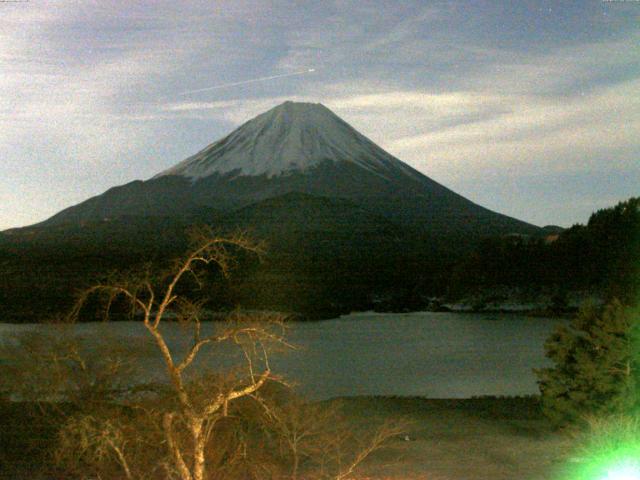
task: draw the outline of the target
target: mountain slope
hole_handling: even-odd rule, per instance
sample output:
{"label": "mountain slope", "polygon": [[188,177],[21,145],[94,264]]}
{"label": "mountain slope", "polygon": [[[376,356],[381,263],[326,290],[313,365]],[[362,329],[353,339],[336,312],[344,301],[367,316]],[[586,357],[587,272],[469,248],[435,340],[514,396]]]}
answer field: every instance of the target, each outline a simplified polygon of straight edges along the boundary
{"label": "mountain slope", "polygon": [[266,308],[274,310],[301,312],[308,316],[331,318],[354,309],[370,309],[373,292],[386,290],[390,284],[397,290],[405,289],[407,282],[414,283],[418,280],[408,265],[408,258],[416,259],[412,254],[411,235],[401,227],[386,219],[373,214],[351,201],[292,192],[281,196],[267,199],[250,205],[230,214],[220,225],[232,230],[236,228],[248,229],[250,235],[266,240],[268,253],[259,265],[234,277],[237,303],[253,308]]}
{"label": "mountain slope", "polygon": [[242,125],[227,136],[173,167],[144,182],[138,181],[113,189],[59,213],[41,224],[42,226],[93,221],[122,216],[188,216],[205,206],[229,212],[259,201],[293,192],[352,200],[375,215],[380,215],[404,225],[445,236],[454,233],[476,236],[512,233],[536,234],[538,227],[498,214],[473,203],[422,174],[391,155],[362,135],[324,106],[317,104],[285,102]]}

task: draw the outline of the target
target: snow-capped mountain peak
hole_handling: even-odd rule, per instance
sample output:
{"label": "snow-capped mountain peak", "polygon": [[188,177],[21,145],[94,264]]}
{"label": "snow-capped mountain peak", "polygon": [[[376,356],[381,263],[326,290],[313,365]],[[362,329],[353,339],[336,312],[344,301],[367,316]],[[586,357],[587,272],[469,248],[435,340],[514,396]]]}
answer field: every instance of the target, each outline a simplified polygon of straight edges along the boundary
{"label": "snow-capped mountain peak", "polygon": [[41,224],[48,225],[102,221],[106,218],[150,218],[156,216],[176,219],[201,218],[214,211],[226,215],[240,215],[244,209],[272,198],[286,197],[287,202],[299,202],[300,194],[320,198],[352,202],[369,213],[407,227],[443,237],[449,234],[478,236],[518,232],[533,233],[538,228],[480,207],[412,168],[386,152],[350,126],[321,104],[285,102],[245,123],[225,137],[175,166],[146,181],[136,181],[110,189],[104,193],[62,211]]}
{"label": "snow-capped mountain peak", "polygon": [[303,172],[324,162],[351,162],[384,178],[389,170],[402,170],[409,175],[413,175],[415,171],[379,147],[354,129],[322,104],[302,103],[287,101],[256,117],[237,128],[232,133],[171,168],[164,171],[154,177],[176,175],[196,180],[216,174],[234,174],[238,176],[262,176],[272,177],[295,172]]}

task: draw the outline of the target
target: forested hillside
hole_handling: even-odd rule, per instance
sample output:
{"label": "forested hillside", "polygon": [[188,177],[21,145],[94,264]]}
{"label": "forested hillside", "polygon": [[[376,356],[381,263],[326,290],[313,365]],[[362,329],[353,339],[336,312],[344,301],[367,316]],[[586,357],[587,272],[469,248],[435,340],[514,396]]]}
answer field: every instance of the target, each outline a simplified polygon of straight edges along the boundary
{"label": "forested hillside", "polygon": [[606,298],[616,297],[626,302],[636,302],[640,291],[640,198],[636,197],[620,203],[613,207],[600,210],[592,214],[586,225],[578,224],[557,234],[553,232],[542,238],[514,236],[486,239],[472,254],[457,265],[451,281],[451,294],[457,296],[498,287],[514,287],[538,290],[545,288],[561,296],[571,291],[581,290],[597,293]]}

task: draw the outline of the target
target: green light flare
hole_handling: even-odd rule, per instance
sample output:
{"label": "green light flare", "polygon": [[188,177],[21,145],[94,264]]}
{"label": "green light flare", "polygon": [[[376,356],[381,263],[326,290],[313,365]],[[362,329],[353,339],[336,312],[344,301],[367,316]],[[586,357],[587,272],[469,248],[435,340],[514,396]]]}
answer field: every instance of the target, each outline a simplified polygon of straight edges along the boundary
{"label": "green light flare", "polygon": [[589,428],[576,438],[576,448],[573,453],[574,457],[562,467],[563,472],[556,480],[640,480],[640,415],[636,414],[626,415],[614,415],[606,417],[594,418],[589,419]]}
{"label": "green light flare", "polygon": [[607,471],[606,476],[601,480],[640,480],[640,466],[638,461],[627,461],[620,464],[612,467]]}
{"label": "green light flare", "polygon": [[620,456],[620,452],[616,452],[612,455],[600,455],[596,458],[586,459],[562,477],[562,480],[640,480],[640,458],[637,447],[636,452],[629,456],[626,454]]}

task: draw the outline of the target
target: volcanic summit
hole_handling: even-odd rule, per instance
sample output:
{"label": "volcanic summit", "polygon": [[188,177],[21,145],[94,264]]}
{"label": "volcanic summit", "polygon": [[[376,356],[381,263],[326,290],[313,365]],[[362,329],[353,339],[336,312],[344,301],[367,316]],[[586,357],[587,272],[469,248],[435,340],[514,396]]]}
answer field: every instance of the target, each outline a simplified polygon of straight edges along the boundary
{"label": "volcanic summit", "polygon": [[287,101],[248,121],[225,137],[211,144],[192,156],[146,181],[137,181],[115,188],[59,213],[40,225],[99,221],[105,218],[132,217],[186,217],[209,207],[220,212],[231,212],[257,202],[295,192],[309,195],[349,200],[371,213],[399,224],[442,235],[454,232],[472,236],[514,233],[534,233],[537,227],[486,209],[466,199],[424,175],[382,149],[323,105]]}

